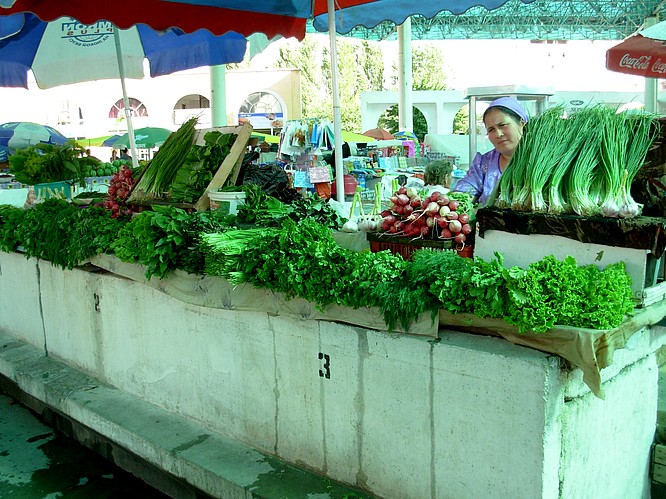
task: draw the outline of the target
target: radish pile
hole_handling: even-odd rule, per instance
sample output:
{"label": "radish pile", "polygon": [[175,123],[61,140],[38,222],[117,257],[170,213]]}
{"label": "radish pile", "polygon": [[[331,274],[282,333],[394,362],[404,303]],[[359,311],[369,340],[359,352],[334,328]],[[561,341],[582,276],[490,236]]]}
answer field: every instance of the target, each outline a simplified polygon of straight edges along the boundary
{"label": "radish pile", "polygon": [[420,238],[435,238],[451,240],[458,244],[464,244],[468,235],[474,231],[470,220],[471,197],[467,202],[461,202],[461,196],[466,199],[469,195],[461,193],[452,193],[446,194],[436,191],[426,196],[421,196],[416,188],[400,187],[390,199],[391,203],[390,208],[382,212],[383,219],[380,228],[384,231],[397,236]]}

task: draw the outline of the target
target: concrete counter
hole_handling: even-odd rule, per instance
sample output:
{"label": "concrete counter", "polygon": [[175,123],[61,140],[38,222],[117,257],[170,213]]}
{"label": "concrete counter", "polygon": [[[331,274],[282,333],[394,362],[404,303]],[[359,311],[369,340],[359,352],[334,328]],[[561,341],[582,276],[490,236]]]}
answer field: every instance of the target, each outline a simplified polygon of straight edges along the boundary
{"label": "concrete counter", "polygon": [[[440,329],[439,338],[394,334],[333,322],[276,316],[267,313],[215,309],[184,303],[150,286],[93,269],[63,270],[19,254],[0,253],[0,327],[6,334],[128,395],[265,453],[383,497],[476,499],[485,497],[546,498],[602,497],[623,499],[649,497],[649,455],[656,422],[658,372],[655,351],[666,342],[662,327],[645,327],[631,337],[625,349],[617,351],[612,365],[601,372],[606,400],[596,398],[582,380],[580,370],[563,367],[559,357],[510,343],[501,338]],[[40,398],[40,389],[28,382],[21,388]],[[17,376],[0,361],[1,375]],[[96,431],[105,432],[105,425],[98,422]],[[207,484],[192,483],[205,491]]]}

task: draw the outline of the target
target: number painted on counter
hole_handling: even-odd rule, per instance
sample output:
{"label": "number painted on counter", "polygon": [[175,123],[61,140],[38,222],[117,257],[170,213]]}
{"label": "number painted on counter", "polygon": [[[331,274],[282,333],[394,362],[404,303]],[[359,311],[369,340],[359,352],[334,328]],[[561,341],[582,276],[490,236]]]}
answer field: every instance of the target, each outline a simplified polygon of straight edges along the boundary
{"label": "number painted on counter", "polygon": [[322,367],[322,368],[324,368],[319,370],[319,376],[321,377],[325,377],[326,379],[330,379],[330,356],[321,352],[319,352],[318,356],[319,360],[323,360],[324,361]]}

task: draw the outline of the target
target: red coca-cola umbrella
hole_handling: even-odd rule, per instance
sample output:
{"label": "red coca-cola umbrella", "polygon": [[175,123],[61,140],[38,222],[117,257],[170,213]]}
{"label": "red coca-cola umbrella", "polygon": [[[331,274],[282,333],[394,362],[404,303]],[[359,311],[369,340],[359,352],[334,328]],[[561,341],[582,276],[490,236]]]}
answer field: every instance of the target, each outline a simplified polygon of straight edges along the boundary
{"label": "red coca-cola umbrella", "polygon": [[653,78],[666,78],[666,20],[647,28],[628,38],[607,50],[606,59],[606,68],[612,71]]}

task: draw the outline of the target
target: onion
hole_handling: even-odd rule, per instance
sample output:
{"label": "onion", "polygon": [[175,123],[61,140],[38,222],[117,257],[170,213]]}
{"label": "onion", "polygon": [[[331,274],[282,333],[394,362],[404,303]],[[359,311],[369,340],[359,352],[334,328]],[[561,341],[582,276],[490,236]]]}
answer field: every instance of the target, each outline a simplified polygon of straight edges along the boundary
{"label": "onion", "polygon": [[342,226],[342,231],[345,232],[349,233],[358,232],[359,228],[357,223],[354,221],[350,219]]}

